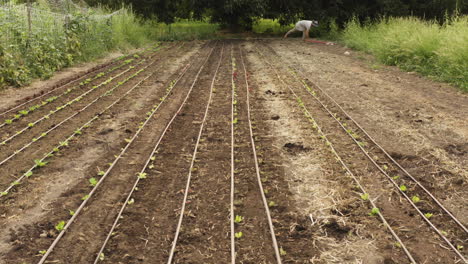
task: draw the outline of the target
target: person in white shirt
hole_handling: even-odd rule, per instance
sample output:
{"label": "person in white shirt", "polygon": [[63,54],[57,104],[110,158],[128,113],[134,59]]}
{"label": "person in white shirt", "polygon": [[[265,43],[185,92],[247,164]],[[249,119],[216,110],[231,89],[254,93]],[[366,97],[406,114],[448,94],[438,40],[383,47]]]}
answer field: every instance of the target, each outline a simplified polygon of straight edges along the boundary
{"label": "person in white shirt", "polygon": [[302,20],[296,23],[294,28],[290,30],[285,34],[283,38],[287,38],[290,33],[297,31],[302,31],[303,33],[302,40],[309,38],[309,31],[312,26],[317,27],[319,26],[318,21]]}

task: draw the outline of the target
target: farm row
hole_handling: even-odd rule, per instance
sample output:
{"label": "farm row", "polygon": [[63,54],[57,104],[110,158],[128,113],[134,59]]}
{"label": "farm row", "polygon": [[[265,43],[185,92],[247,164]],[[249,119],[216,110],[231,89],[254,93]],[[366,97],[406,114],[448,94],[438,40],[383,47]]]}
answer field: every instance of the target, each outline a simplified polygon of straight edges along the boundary
{"label": "farm row", "polygon": [[398,263],[435,261],[439,263],[466,262],[467,230],[461,216],[451,211],[444,198],[424,181],[425,175],[405,169],[397,158],[392,155],[324,89],[316,84],[301,63],[284,57],[272,44],[265,41],[211,41],[207,42],[159,43],[137,54],[125,56],[59,86],[0,113],[0,225],[5,226],[1,233],[0,260],[9,263],[250,263],[301,263],[357,261]]}

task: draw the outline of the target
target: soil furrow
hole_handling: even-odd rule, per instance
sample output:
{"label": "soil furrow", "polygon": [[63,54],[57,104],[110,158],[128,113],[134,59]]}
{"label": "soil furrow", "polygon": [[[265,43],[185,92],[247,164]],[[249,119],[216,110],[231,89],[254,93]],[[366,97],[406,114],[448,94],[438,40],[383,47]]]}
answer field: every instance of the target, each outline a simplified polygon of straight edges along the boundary
{"label": "soil furrow", "polygon": [[[58,221],[69,219],[69,210],[74,210],[81,203],[81,199],[90,189],[89,178],[94,177],[98,178],[98,172],[104,169],[107,163],[114,159],[113,155],[118,154],[121,148],[126,144],[125,139],[131,136],[138,128],[148,109],[164,94],[164,90],[175,77],[171,72],[178,68],[182,60],[188,59],[187,55],[182,56],[176,53],[171,55],[172,61],[171,66],[167,67],[167,72],[159,72],[144,82],[139,90],[120,103],[108,113],[96,127],[91,127],[93,132],[85,133],[79,140],[83,140],[82,144],[72,145],[69,150],[51,160],[51,164],[40,169],[38,177],[25,186],[28,190],[21,189],[16,197],[8,196],[8,202],[5,207],[11,202],[16,202],[10,205],[11,216],[21,221],[15,223],[11,217],[5,219],[6,225],[13,229],[9,240],[13,248],[7,255],[8,259],[22,260],[37,259],[37,251],[47,248],[58,232],[53,228]],[[104,222],[87,221],[89,218],[111,220],[119,201],[130,181],[135,175],[133,169],[137,167],[141,162],[139,155],[145,151],[158,134],[159,128],[163,126],[168,114],[173,110],[185,88],[181,86],[179,92],[175,91],[173,96],[168,97],[169,102],[154,118],[121,161],[101,187],[102,192],[98,191],[89,206],[79,218],[61,242],[72,244],[82,241],[81,232],[88,234],[87,238],[94,247],[82,246],[89,251],[97,251],[99,242],[96,238],[98,234],[102,237],[105,231],[101,226]],[[73,256],[66,253],[60,254],[62,248],[58,247],[56,256],[63,258],[76,258],[65,263],[81,263],[81,259],[93,259],[92,254],[77,254]],[[37,190],[40,202],[23,199],[23,195],[32,190]],[[30,214],[26,220],[20,216],[25,213],[18,209],[18,205],[27,210]],[[44,204],[55,213],[44,216]],[[113,202],[104,199],[113,197]],[[77,252],[81,249],[77,247],[73,247]],[[50,234],[43,237],[44,232]]]}

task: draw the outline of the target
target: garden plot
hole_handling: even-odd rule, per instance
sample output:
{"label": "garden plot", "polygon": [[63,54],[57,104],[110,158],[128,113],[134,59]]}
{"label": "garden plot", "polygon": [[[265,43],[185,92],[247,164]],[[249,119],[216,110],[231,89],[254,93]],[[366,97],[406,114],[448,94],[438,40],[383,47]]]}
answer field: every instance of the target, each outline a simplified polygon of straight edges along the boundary
{"label": "garden plot", "polygon": [[[91,72],[47,89],[47,96],[26,99],[15,107],[2,110],[0,157],[0,225],[5,226],[0,244],[0,262],[11,263],[337,263],[384,263],[428,262],[449,263],[466,260],[467,235],[463,213],[466,197],[461,186],[448,189],[462,195],[458,202],[443,192],[442,187],[428,182],[439,172],[463,170],[465,165],[454,158],[448,166],[435,156],[412,154],[412,160],[394,154],[408,151],[408,147],[388,142],[384,136],[395,137],[394,130],[364,121],[358,105],[342,104],[344,90],[337,93],[321,78],[314,75],[323,53],[339,58],[337,47],[319,47],[292,42],[227,40],[184,43],[160,43],[138,54],[127,55]],[[453,184],[465,185],[465,175],[445,174]],[[318,62],[291,52],[293,46],[297,52],[311,52],[317,55]],[[418,169],[413,160],[424,160],[427,171]],[[371,107],[385,112],[386,107],[379,102]],[[380,78],[382,73],[366,74],[372,78]],[[416,137],[425,135],[414,129]],[[345,57],[345,63],[356,63]],[[350,97],[357,91],[349,90]]]}

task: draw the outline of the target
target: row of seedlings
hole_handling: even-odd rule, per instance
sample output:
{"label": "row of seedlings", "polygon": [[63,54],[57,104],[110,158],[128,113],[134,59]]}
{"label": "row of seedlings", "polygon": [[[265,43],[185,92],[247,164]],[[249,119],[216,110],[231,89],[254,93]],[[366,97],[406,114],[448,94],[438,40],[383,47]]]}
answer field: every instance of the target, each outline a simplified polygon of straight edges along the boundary
{"label": "row of seedlings", "polygon": [[[47,98],[36,104],[24,109],[20,110],[15,114],[9,118],[6,119],[0,124],[0,128],[11,124],[16,121],[17,121],[31,113],[51,103],[77,89],[87,85],[92,82],[113,72],[129,64],[136,59],[140,58],[141,56],[145,57],[147,56],[136,54],[130,55],[122,56],[116,59],[113,63],[118,62],[125,58],[129,58],[122,63],[109,69],[101,71],[93,76],[82,81],[79,84],[69,88],[59,95],[51,96]],[[159,43],[158,45],[147,50],[154,52],[158,50]],[[23,105],[38,99],[40,98],[38,97],[30,100],[22,104]],[[52,90],[47,93],[48,95],[57,89]],[[8,112],[13,109],[10,109]],[[7,114],[3,113],[2,115]],[[44,94],[41,98],[45,95]]]}
{"label": "row of seedlings", "polygon": [[[83,201],[77,209],[73,211],[73,214],[67,222],[64,221],[63,229],[61,230],[59,234],[47,250],[39,251],[42,253],[42,257],[38,264],[42,264],[46,262],[48,257],[73,222],[86,205],[88,201],[97,190],[101,184],[110,173],[117,163],[122,157],[134,141],[139,135],[156,112],[161,104],[166,101],[167,97],[178,82],[174,82],[168,87],[170,87],[158,106],[154,106],[148,113],[144,122],[140,123],[139,129],[136,132],[131,139],[125,139],[126,145],[121,151],[119,155],[116,155],[114,161],[108,164],[109,166],[106,171],[100,171],[98,174],[100,177],[95,183],[91,191],[82,198]],[[166,128],[157,144],[158,145],[169,128],[170,125],[177,115],[180,110],[185,104],[201,71],[206,63],[211,54],[211,52],[200,69],[195,78],[194,84],[191,86],[190,90],[178,111],[176,112]],[[147,163],[140,173],[138,173],[137,178],[138,180],[145,179],[147,176],[146,170],[154,167]],[[102,251],[105,247],[104,243],[101,250],[97,256],[95,262],[101,261],[105,259],[105,257]],[[124,204],[125,205],[133,204],[135,201],[131,199],[130,195]],[[184,68],[182,73],[178,80],[185,74],[190,65],[189,63]],[[152,162],[156,160],[156,157],[153,153],[148,160]],[[105,243],[109,240],[113,232],[109,232],[108,236]],[[117,225],[117,221],[121,218],[117,216],[113,230]],[[151,76],[150,74],[149,76],[137,84],[135,87]],[[135,184],[132,193],[136,190],[137,186]],[[122,209],[120,213],[124,212]],[[157,72],[153,72],[154,75]]]}
{"label": "row of seedlings", "polygon": [[[156,73],[154,72],[149,75],[145,77],[136,84],[124,94],[103,110],[94,116],[82,126],[76,130],[64,141],[62,141],[51,151],[45,155],[40,159],[34,160],[35,164],[28,170],[14,181],[10,185],[8,188],[0,193],[0,197],[5,196],[16,186],[19,185],[24,178],[27,178],[33,175],[33,171],[37,169],[46,165],[47,163],[46,159],[50,158],[56,152],[62,148],[66,147],[70,141],[72,139],[76,136],[82,134],[84,128],[88,127],[97,119],[103,114],[128,95],[132,93],[141,83]],[[128,77],[123,81],[114,86],[113,89],[115,89],[124,84],[130,80],[138,76],[155,62],[146,66],[135,73]],[[109,95],[105,93],[101,97]],[[94,100],[99,100],[99,97]],[[31,144],[31,142],[27,144]]]}

